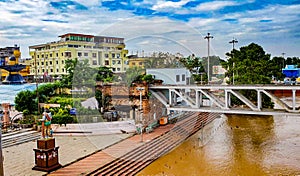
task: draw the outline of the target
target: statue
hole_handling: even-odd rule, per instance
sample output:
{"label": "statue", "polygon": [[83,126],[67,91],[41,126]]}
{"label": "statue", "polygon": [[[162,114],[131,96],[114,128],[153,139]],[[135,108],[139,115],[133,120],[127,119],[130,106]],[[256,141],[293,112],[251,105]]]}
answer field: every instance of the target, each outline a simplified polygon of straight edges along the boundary
{"label": "statue", "polygon": [[49,105],[45,105],[44,107],[43,118],[39,120],[42,121],[42,136],[43,138],[47,138],[52,137],[52,133],[51,124],[52,117],[51,113],[49,109]]}

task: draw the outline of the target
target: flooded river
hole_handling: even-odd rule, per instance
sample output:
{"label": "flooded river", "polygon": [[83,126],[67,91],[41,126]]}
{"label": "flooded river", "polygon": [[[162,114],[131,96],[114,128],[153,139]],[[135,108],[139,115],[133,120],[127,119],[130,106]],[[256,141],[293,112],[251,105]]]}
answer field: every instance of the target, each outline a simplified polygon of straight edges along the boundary
{"label": "flooded river", "polygon": [[223,116],[220,118],[216,119],[202,130],[201,130],[168,154],[160,158],[139,173],[138,175],[176,175],[180,176],[184,175],[188,176],[209,175],[227,175],[232,176],[243,175],[273,175],[300,175],[300,117],[296,116],[264,116],[260,117],[242,116]]}

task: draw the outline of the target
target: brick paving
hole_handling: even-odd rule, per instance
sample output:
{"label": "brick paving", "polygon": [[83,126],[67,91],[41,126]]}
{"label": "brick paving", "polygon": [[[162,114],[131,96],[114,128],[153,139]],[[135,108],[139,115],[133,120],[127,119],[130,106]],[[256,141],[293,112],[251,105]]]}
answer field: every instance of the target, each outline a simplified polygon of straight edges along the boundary
{"label": "brick paving", "polygon": [[[81,175],[95,169],[116,158],[121,156],[146,142],[163,134],[171,128],[173,127],[171,125],[157,128],[152,132],[148,134],[144,133],[143,136],[143,142],[141,142],[141,135],[133,135],[133,133],[125,134],[102,134],[101,132],[91,133],[55,133],[56,146],[59,146],[59,162],[63,167],[49,174],[50,175]],[[37,141],[31,141],[25,143],[9,147],[2,149],[4,159],[3,163],[4,173],[5,176],[42,176],[48,173],[31,169],[35,166],[34,153],[33,149],[37,148]],[[67,130],[73,130],[71,127]],[[62,128],[62,130],[66,130],[66,128]]]}
{"label": "brick paving", "polygon": [[94,154],[84,158],[72,164],[68,165],[49,174],[47,175],[53,176],[80,175],[84,175],[90,172],[123,155],[144,143],[164,134],[168,131],[173,127],[173,125],[170,125],[166,126],[162,126],[158,128],[157,128],[152,132],[147,134],[147,133],[143,134],[143,142],[141,142],[141,136],[139,135],[135,135],[124,140],[116,144],[106,148]]}
{"label": "brick paving", "polygon": [[[56,142],[56,146],[59,146],[59,163],[64,166],[71,163],[75,163],[79,159],[92,154],[102,149],[128,138],[132,134],[120,134],[98,135],[94,135],[86,136],[82,135],[78,136],[73,134],[55,135]],[[4,160],[3,164],[5,176],[38,176],[45,175],[46,172],[32,170],[35,164],[34,161],[34,153],[33,149],[38,147],[36,141],[32,141],[26,143],[2,149]]]}

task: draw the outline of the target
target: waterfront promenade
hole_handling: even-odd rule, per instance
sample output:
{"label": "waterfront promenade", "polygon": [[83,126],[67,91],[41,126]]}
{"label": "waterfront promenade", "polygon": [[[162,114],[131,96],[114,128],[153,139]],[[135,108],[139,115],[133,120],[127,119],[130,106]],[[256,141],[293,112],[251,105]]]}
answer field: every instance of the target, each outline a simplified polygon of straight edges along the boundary
{"label": "waterfront promenade", "polygon": [[[52,175],[77,175],[97,169],[100,165],[110,161],[120,156],[150,140],[167,132],[173,126],[171,125],[155,129],[154,132],[147,134],[148,133],[143,134],[143,142],[141,142],[141,136],[133,133],[117,133],[114,127],[118,128],[119,123],[105,124],[111,128],[110,134],[105,130],[103,131],[99,130],[94,133],[92,133],[88,130],[80,125],[67,125],[67,127],[55,125],[54,126],[55,131],[54,136],[56,140],[56,146],[59,146],[59,162],[63,167],[49,174]],[[29,142],[2,149],[4,160],[4,174],[7,176],[16,176],[14,175],[23,176],[37,176],[46,175],[46,172],[37,171],[32,169],[34,166],[34,153],[33,149],[38,147],[36,141]],[[94,161],[98,159],[98,163]],[[83,161],[86,164],[82,164]]]}
{"label": "waterfront promenade", "polygon": [[[76,161],[84,157],[92,154],[103,149],[113,145],[133,135],[132,133],[126,134],[121,133],[101,134],[99,129],[97,134],[89,133],[79,133],[78,129],[71,125],[67,125],[67,127],[56,127],[56,132],[54,136],[56,140],[56,146],[59,146],[59,163],[63,166],[67,165]],[[34,167],[34,153],[33,149],[37,147],[37,142],[35,141],[25,143],[5,148],[2,149],[4,160],[3,164],[5,176],[38,176],[45,175],[46,172],[32,170],[32,167]],[[113,123],[109,126],[113,129]],[[118,124],[114,124],[114,126],[118,126]]]}

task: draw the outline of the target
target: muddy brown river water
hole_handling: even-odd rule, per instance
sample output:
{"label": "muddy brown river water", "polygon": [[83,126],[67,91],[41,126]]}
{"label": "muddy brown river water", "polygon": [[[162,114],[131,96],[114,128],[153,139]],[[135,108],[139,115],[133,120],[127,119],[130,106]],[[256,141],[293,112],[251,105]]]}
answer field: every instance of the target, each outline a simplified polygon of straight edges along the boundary
{"label": "muddy brown river water", "polygon": [[208,175],[248,176],[281,175],[300,175],[300,116],[260,116],[235,116],[223,116],[215,120],[169,153],[158,159],[139,173],[138,176],[145,175],[191,176]]}

